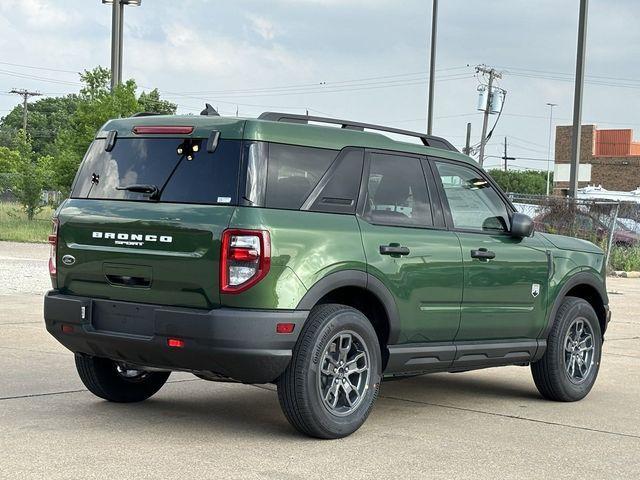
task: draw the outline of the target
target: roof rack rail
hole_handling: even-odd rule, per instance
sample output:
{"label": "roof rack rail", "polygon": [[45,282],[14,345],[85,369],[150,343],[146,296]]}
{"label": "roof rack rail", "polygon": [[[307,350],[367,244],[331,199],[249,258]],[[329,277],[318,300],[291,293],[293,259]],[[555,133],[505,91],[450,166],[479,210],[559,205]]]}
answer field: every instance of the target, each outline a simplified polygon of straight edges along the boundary
{"label": "roof rack rail", "polygon": [[131,118],[140,117],[151,116],[162,115],[161,113],[155,112],[138,112],[131,115]]}
{"label": "roof rack rail", "polygon": [[339,125],[344,129],[363,131],[366,129],[374,130],[412,137],[419,138],[425,146],[454,151],[458,151],[450,142],[443,138],[434,136],[427,135],[422,133],[378,125],[331,118],[274,112],[264,112],[257,119],[279,122],[284,122],[306,124],[310,122],[314,122]]}

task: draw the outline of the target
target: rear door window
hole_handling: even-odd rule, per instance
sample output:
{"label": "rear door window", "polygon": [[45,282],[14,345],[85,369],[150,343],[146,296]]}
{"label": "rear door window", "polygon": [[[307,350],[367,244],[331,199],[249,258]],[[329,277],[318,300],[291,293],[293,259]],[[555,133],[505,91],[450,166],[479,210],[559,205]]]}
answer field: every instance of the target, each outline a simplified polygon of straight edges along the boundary
{"label": "rear door window", "polygon": [[[71,196],[77,198],[104,199],[206,204],[237,204],[238,175],[241,151],[241,142],[236,140],[220,140],[214,153],[206,152],[206,139],[164,138],[122,138],[117,140],[112,151],[105,151],[105,139],[98,139],[92,144],[78,172]],[[149,194],[129,191],[121,189],[133,185],[144,185],[153,186],[162,191],[158,199],[152,199]]]}
{"label": "rear door window", "polygon": [[364,210],[364,218],[375,224],[397,226],[433,226],[433,220],[425,177],[419,159],[398,154],[369,153],[370,163]]}

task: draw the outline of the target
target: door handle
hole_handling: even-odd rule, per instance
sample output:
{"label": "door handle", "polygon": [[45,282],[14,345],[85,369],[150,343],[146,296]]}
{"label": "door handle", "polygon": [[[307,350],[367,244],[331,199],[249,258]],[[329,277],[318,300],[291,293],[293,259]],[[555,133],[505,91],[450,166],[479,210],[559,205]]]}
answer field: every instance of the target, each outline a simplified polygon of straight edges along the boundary
{"label": "door handle", "polygon": [[409,255],[410,251],[408,247],[397,245],[399,244],[391,244],[389,245],[380,245],[379,249],[380,255]]}
{"label": "door handle", "polygon": [[471,250],[471,256],[472,258],[476,258],[482,260],[487,260],[494,259],[496,255],[493,251],[489,251],[485,248],[480,248],[476,250]]}

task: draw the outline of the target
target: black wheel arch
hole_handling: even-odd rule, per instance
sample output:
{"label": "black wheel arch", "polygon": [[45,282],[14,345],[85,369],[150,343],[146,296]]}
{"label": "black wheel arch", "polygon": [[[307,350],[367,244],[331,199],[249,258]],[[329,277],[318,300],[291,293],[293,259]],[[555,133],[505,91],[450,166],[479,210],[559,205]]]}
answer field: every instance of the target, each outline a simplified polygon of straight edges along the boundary
{"label": "black wheel arch", "polygon": [[548,320],[545,328],[542,333],[541,337],[545,339],[548,337],[555,321],[556,315],[564,299],[568,296],[572,296],[581,298],[589,302],[594,309],[598,317],[603,337],[608,323],[609,315],[608,298],[605,285],[601,278],[590,272],[579,272],[570,277],[563,285],[555,299],[547,315]]}
{"label": "black wheel arch", "polygon": [[367,272],[356,270],[344,270],[330,273],[315,283],[307,292],[297,305],[297,309],[304,310],[310,310],[316,305],[334,292],[351,288],[363,290],[374,297],[383,307],[387,330],[385,333],[387,337],[385,341],[386,345],[392,345],[397,343],[400,335],[400,319],[397,306],[392,294],[382,281]]}

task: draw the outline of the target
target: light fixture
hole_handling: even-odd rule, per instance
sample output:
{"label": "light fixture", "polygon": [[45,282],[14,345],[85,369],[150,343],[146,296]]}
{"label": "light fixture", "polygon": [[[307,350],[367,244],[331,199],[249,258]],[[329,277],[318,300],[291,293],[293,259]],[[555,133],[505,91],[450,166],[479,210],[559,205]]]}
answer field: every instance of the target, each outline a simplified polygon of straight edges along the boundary
{"label": "light fixture", "polygon": [[[128,5],[139,6],[141,5],[142,0],[120,0],[120,4],[124,5]],[[113,4],[113,0],[102,0],[103,5],[104,4]]]}

